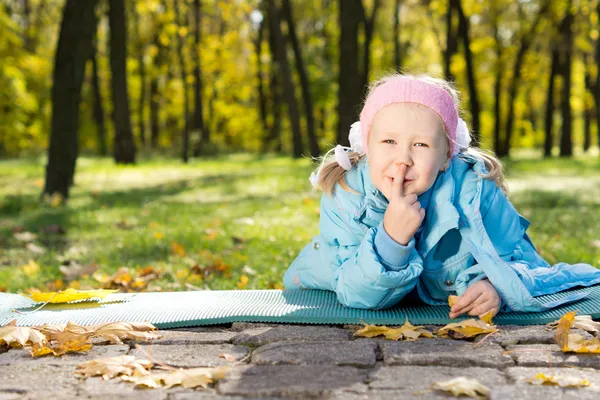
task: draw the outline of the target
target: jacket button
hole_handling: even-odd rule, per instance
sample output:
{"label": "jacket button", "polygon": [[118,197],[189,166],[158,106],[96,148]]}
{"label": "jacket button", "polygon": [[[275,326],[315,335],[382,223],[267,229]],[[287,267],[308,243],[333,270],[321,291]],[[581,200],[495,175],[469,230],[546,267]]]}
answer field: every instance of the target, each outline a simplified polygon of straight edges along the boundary
{"label": "jacket button", "polygon": [[315,250],[318,250],[319,248],[320,247],[318,242],[315,242],[313,247],[314,247]]}
{"label": "jacket button", "polygon": [[449,287],[450,286],[454,285],[454,281],[450,280],[448,280],[444,282],[445,285]]}

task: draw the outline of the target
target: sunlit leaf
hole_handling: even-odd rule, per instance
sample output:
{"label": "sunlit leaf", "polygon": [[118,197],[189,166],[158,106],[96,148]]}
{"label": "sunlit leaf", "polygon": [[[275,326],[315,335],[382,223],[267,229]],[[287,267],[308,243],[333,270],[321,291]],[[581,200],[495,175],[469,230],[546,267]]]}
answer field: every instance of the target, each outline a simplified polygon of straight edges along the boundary
{"label": "sunlit leaf", "polygon": [[429,338],[434,337],[432,333],[426,330],[421,326],[414,326],[406,320],[405,324],[398,328],[392,328],[385,326],[381,326],[371,325],[363,323],[365,326],[354,333],[354,336],[367,337],[371,338],[381,335],[385,336],[386,339],[393,340],[406,340],[410,341],[417,340],[420,336]]}
{"label": "sunlit leaf", "polygon": [[50,354],[57,356],[61,356],[68,353],[84,353],[90,351],[93,347],[92,343],[91,343],[86,340],[69,340],[62,342],[58,342],[50,344],[42,345],[34,345],[31,350],[32,357],[37,357],[44,356]]}
{"label": "sunlit leaf", "polygon": [[[592,316],[590,315],[575,315],[571,328],[576,328],[584,330],[590,333],[600,333],[600,322],[593,321]],[[548,327],[555,328],[558,326],[559,320],[547,324]]]}
{"label": "sunlit leaf", "polygon": [[125,381],[134,383],[138,386],[154,388],[162,386],[169,388],[176,385],[180,385],[186,388],[194,388],[200,386],[206,389],[209,384],[224,378],[230,368],[228,367],[217,367],[213,368],[203,368],[181,369],[175,371],[160,373],[154,373],[150,375],[142,376],[121,376],[120,379]]}
{"label": "sunlit leaf", "polygon": [[117,292],[117,290],[89,290],[81,291],[69,288],[63,291],[39,293],[32,293],[27,296],[36,302],[61,303],[66,303],[74,301],[92,299],[101,299],[113,293]]}
{"label": "sunlit leaf", "polygon": [[475,379],[464,377],[459,377],[441,382],[436,382],[432,384],[432,389],[445,391],[451,393],[455,396],[465,395],[470,397],[477,398],[489,395],[490,390]]}
{"label": "sunlit leaf", "polygon": [[45,335],[35,329],[28,327],[22,327],[16,326],[16,320],[12,320],[12,321],[0,328],[0,344],[6,344],[13,347],[23,347],[29,345],[44,345],[47,341]]}
{"label": "sunlit leaf", "polygon": [[564,387],[586,387],[591,385],[590,380],[569,376],[558,376],[554,375],[548,376],[543,373],[538,373],[535,377],[528,379],[527,382],[536,385],[546,385]]}
{"label": "sunlit leaf", "polygon": [[480,334],[497,332],[496,326],[489,324],[482,320],[477,320],[473,318],[454,323],[449,324],[439,329],[436,333],[438,336],[445,337],[449,337],[455,339],[465,339],[474,337]]}
{"label": "sunlit leaf", "polygon": [[104,379],[110,379],[122,375],[130,376],[133,375],[140,376],[150,374],[149,369],[153,366],[150,361],[142,359],[136,359],[134,356],[126,355],[121,356],[92,360],[82,364],[77,365],[76,375],[86,378],[100,375]]}
{"label": "sunlit leaf", "polygon": [[557,324],[557,329],[554,338],[555,341],[564,352],[568,345],[568,336],[576,314],[578,312],[574,311],[572,312],[568,312],[560,318]]}

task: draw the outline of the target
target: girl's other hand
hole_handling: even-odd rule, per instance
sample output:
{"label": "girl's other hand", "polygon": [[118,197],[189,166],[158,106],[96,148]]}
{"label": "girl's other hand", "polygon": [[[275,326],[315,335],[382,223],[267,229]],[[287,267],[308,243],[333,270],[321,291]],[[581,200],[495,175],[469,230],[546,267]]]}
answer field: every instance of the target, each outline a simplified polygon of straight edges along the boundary
{"label": "girl's other hand", "polygon": [[471,285],[459,299],[459,300],[451,309],[449,316],[452,319],[464,313],[468,313],[468,315],[481,317],[489,311],[493,309],[493,316],[498,313],[501,303],[500,297],[494,287],[486,278]]}

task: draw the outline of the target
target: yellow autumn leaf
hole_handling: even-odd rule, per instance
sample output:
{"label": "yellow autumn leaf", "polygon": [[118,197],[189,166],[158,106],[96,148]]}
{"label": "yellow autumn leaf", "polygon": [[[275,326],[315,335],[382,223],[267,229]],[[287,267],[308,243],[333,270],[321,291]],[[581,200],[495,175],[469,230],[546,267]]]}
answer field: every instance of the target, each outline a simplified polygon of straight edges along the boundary
{"label": "yellow autumn leaf", "polygon": [[174,240],[171,244],[171,249],[174,254],[181,257],[185,257],[187,254],[183,245],[175,241]]}
{"label": "yellow autumn leaf", "polygon": [[118,322],[104,323],[87,326],[82,326],[71,322],[67,324],[57,325],[45,325],[39,328],[42,333],[47,336],[49,340],[63,342],[78,340],[83,341],[93,338],[99,338],[107,340],[112,344],[121,344],[123,340],[127,340],[148,341],[158,339],[160,335],[153,332],[156,328],[151,324],[140,322]]}
{"label": "yellow autumn leaf", "polygon": [[452,307],[459,301],[460,297],[460,296],[459,296],[452,295],[448,296],[448,302],[450,307]]}
{"label": "yellow autumn leaf", "polygon": [[493,325],[492,321],[493,315],[494,317],[493,310],[490,310],[484,314],[480,319],[487,324],[492,325]]}
{"label": "yellow autumn leaf", "polygon": [[151,372],[147,371],[152,367],[152,363],[149,360],[137,359],[134,356],[126,355],[111,357],[108,358],[92,360],[82,364],[77,365],[77,369],[75,374],[81,377],[86,378],[100,375],[105,380],[113,378],[120,375],[125,375],[129,376],[134,375],[138,376],[147,375]]}
{"label": "yellow autumn leaf", "polygon": [[85,340],[67,340],[69,341],[53,343],[52,345],[37,345],[32,347],[31,351],[32,357],[38,357],[43,356],[49,354],[56,356],[61,356],[68,353],[84,353],[90,351],[93,347],[92,343]]}
{"label": "yellow autumn leaf", "polygon": [[154,232],[153,237],[158,240],[162,239],[163,237],[164,239],[164,234],[160,232]]}
{"label": "yellow autumn leaf", "polygon": [[117,292],[117,290],[93,290],[81,291],[70,288],[63,291],[53,292],[32,293],[27,296],[36,302],[61,303],[65,303],[80,300],[104,298],[110,294]]}
{"label": "yellow autumn leaf", "polygon": [[600,354],[600,338],[596,337],[590,339],[586,339],[582,336],[574,333],[570,333],[567,337],[567,346],[562,348],[562,352],[584,353],[589,353]]}
{"label": "yellow autumn leaf", "polygon": [[568,338],[571,327],[574,321],[575,316],[578,311],[572,311],[574,312],[569,312],[562,316],[558,322],[556,332],[554,336],[555,341],[564,352],[568,347]]}
{"label": "yellow autumn leaf", "polygon": [[539,385],[547,385],[563,387],[586,387],[591,385],[590,380],[569,376],[557,376],[553,375],[549,376],[543,373],[537,373],[536,376],[527,380],[530,384]]}
{"label": "yellow autumn leaf", "polygon": [[28,264],[23,265],[22,269],[25,274],[30,277],[38,274],[40,270],[40,265],[33,260],[30,260]]}
{"label": "yellow autumn leaf", "polygon": [[240,289],[242,289],[247,286],[248,280],[249,282],[249,277],[246,275],[242,275],[236,285]]}
{"label": "yellow autumn leaf", "polygon": [[381,326],[371,325],[363,323],[365,326],[354,333],[354,336],[371,337],[382,335],[387,339],[392,340],[403,340],[412,341],[416,340],[421,336],[429,338],[433,337],[432,333],[426,330],[421,326],[413,326],[407,319],[404,325],[398,328],[390,328],[386,326]]}
{"label": "yellow autumn leaf", "polygon": [[186,388],[194,388],[200,386],[206,389],[209,384],[224,378],[230,368],[228,367],[217,367],[213,368],[203,368],[179,369],[174,371],[159,373],[155,373],[144,376],[120,376],[121,380],[134,383],[137,386],[155,388],[163,386],[167,389],[176,385],[180,385]]}
{"label": "yellow autumn leaf", "polygon": [[[590,315],[575,315],[571,328],[581,329],[593,334],[600,333],[600,322],[593,321],[592,316]],[[557,328],[558,324],[560,320],[558,320],[547,324],[546,326],[550,328]]]}
{"label": "yellow autumn leaf", "polygon": [[23,347],[29,345],[44,345],[47,341],[45,335],[33,328],[16,326],[16,320],[12,320],[7,324],[0,328],[0,344],[6,344],[12,347]]}
{"label": "yellow autumn leaf", "polygon": [[477,320],[473,318],[449,324],[439,329],[436,333],[438,336],[445,337],[449,337],[453,339],[464,339],[473,337],[485,333],[492,333],[497,331],[496,326],[489,324],[482,320]]}
{"label": "yellow autumn leaf", "polygon": [[440,390],[452,393],[455,396],[465,395],[470,397],[477,398],[488,395],[491,390],[473,378],[462,377],[458,377],[446,381],[433,383],[432,388],[436,390]]}

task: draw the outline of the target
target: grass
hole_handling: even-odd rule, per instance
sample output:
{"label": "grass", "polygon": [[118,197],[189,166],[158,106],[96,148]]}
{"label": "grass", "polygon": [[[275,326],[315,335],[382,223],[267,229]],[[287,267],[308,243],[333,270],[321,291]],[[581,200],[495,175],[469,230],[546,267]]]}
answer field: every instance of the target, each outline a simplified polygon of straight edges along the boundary
{"label": "grass", "polygon": [[[98,279],[109,277],[122,267],[129,268],[119,281],[113,278],[112,285],[148,290],[227,289],[243,288],[250,289],[280,288],[282,275],[299,251],[318,230],[319,193],[313,193],[307,179],[312,167],[308,160],[293,160],[281,157],[261,157],[250,155],[234,155],[225,157],[194,161],[187,165],[171,159],[144,160],[136,166],[115,166],[110,159],[80,158],[71,198],[66,206],[53,207],[39,200],[44,171],[44,161],[36,159],[0,161],[0,290],[14,292],[28,289],[55,290],[70,286],[77,288],[98,288],[102,286]],[[533,223],[528,232],[548,262],[584,262],[600,267],[600,164],[597,157],[579,157],[565,160],[555,159],[520,158],[506,164],[513,205]],[[69,268],[95,266],[97,272],[68,278],[60,270],[61,266]],[[37,236],[26,243],[15,236],[18,231],[31,232]],[[145,283],[135,283],[136,274],[153,278],[153,273],[160,276]],[[36,247],[44,250],[43,254],[35,253]],[[62,227],[64,234],[55,231]]]}

